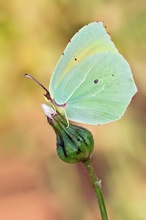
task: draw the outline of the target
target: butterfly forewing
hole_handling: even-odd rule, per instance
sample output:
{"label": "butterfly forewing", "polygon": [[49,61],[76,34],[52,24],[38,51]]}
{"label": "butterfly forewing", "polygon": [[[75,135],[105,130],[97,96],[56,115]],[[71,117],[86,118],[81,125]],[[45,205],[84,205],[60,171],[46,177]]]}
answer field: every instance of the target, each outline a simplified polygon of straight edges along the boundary
{"label": "butterfly forewing", "polygon": [[94,54],[97,54],[101,52],[111,51],[114,52],[118,52],[110,38],[109,34],[107,33],[105,28],[102,22],[94,22],[87,25],[85,26],[76,33],[68,44],[59,61],[58,62],[52,75],[49,90],[52,97],[53,98],[54,98],[56,89],[59,86],[66,74],[70,74],[70,70],[83,60],[90,56]]}

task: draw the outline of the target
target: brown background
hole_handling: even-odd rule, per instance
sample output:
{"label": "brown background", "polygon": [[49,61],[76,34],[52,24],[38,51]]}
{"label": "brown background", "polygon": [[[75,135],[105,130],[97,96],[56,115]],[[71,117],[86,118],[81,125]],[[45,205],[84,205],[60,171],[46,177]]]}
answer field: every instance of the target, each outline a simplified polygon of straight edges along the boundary
{"label": "brown background", "polygon": [[139,91],[132,101],[124,117],[119,121],[101,126],[85,126],[93,133],[95,141],[95,148],[92,160],[98,176],[102,181],[102,187],[110,220],[146,220],[146,214],[146,109],[146,39],[146,4],[144,0],[135,1],[105,0],[76,1],[62,0],[31,0],[27,1],[21,0],[14,0],[8,1],[0,0],[0,115],[0,220],[69,220],[80,219],[87,220],[100,219],[95,196],[85,171],[81,165],[69,165],[62,162],[56,155],[55,138],[53,130],[46,122],[41,106],[44,102],[43,91],[31,81],[24,77],[24,73],[30,73],[48,87],[51,74],[60,56],[69,40],[81,27],[90,22],[100,20],[104,21],[110,34],[118,49],[130,63],[137,86]]}

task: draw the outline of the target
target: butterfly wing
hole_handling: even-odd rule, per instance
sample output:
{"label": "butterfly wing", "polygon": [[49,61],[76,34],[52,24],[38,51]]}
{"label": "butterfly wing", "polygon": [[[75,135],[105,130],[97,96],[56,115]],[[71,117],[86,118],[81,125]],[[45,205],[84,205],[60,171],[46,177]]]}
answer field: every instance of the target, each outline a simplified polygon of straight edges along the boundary
{"label": "butterfly wing", "polygon": [[107,51],[118,52],[106,31],[104,26],[102,22],[94,22],[85,26],[76,33],[68,44],[66,48],[56,66],[51,78],[49,89],[52,98],[53,100],[55,96],[56,98],[56,91],[60,84],[68,72],[70,75],[70,72],[75,66],[88,57],[94,54]]}
{"label": "butterfly wing", "polygon": [[83,123],[92,124],[104,124],[119,119],[124,113],[132,97],[137,91],[132,75],[131,70],[127,62],[118,52],[106,31],[102,22],[94,22],[86,26],[76,33],[67,46],[56,67],[53,73],[50,84],[50,89],[49,89],[52,99],[59,105],[65,104],[66,115],[70,120]]}
{"label": "butterfly wing", "polygon": [[69,119],[78,122],[89,124],[102,124],[117,120],[122,117],[124,113],[134,94],[136,93],[137,89],[134,82],[129,65],[126,61],[120,54],[108,53],[102,53],[98,55],[98,62],[90,70],[86,77],[86,78],[74,92],[67,102],[66,113]]}
{"label": "butterfly wing", "polygon": [[119,53],[107,52],[101,52],[101,53],[93,55],[89,57],[84,60],[79,64],[72,69],[69,74],[64,77],[56,91],[56,97],[55,101],[60,104],[66,103],[66,108],[65,108],[68,119],[78,122],[89,124],[102,124],[110,122],[118,119],[122,117],[133,95],[136,93],[137,89],[135,85],[129,65],[125,59]]}

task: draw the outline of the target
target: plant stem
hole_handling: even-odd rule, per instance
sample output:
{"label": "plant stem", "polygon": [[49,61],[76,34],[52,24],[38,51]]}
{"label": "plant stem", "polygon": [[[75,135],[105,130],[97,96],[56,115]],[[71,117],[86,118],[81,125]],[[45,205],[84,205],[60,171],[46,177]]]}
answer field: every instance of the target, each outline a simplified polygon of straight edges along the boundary
{"label": "plant stem", "polygon": [[102,219],[103,220],[108,220],[108,218],[105,205],[104,200],[101,189],[101,185],[100,181],[97,177],[93,167],[91,163],[90,158],[89,158],[81,163],[85,164],[84,165],[88,173],[92,184],[97,197],[98,202],[99,206]]}

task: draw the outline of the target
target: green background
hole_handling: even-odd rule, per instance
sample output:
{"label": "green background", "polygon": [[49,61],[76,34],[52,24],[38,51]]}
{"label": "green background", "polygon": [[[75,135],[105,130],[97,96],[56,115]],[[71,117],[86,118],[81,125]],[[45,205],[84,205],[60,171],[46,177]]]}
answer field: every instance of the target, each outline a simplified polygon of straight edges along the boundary
{"label": "green background", "polygon": [[112,220],[146,220],[146,76],[145,72],[146,68],[146,0],[135,1],[128,0],[92,0],[88,1],[78,0],[71,1],[67,0],[14,0],[8,1],[0,0],[0,220],[7,220],[30,220],[71,220],[78,219],[89,220],[100,219],[99,211],[95,196],[84,168],[80,165],[68,165],[61,161],[56,154],[55,135],[51,127],[47,123],[40,105],[45,102],[43,96],[44,91],[30,80],[24,77],[24,73],[30,73],[47,87],[53,70],[60,56],[71,37],[83,26],[93,21],[104,21],[114,43],[130,64],[139,91],[134,97],[123,118],[119,121],[100,126],[85,126],[94,134],[95,148],[92,158],[98,177],[102,180],[102,188],[109,217]]}

